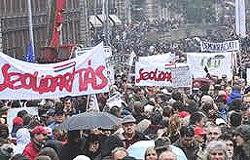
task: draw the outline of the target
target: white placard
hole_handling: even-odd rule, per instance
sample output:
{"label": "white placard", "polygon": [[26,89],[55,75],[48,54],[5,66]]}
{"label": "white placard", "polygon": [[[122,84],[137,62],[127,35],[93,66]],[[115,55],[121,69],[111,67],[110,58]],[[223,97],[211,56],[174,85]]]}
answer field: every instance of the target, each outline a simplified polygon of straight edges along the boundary
{"label": "white placard", "polygon": [[232,77],[233,73],[233,58],[232,53],[187,53],[187,63],[190,67],[190,70],[194,78],[205,78],[207,74],[204,70],[204,69],[206,66],[208,70],[210,75],[212,75],[217,76],[221,78],[224,73],[225,75],[226,73],[227,77]]}
{"label": "white placard", "polygon": [[209,51],[210,52],[223,52],[238,51],[240,48],[239,41],[237,40],[233,41],[226,41],[221,43],[205,42],[201,42],[201,51],[205,52]]}

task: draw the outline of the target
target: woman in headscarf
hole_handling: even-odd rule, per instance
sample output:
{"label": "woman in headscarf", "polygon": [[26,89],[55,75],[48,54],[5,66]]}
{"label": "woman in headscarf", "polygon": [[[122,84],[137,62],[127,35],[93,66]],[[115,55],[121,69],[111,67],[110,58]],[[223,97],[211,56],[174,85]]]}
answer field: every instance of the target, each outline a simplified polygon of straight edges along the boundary
{"label": "woman in headscarf", "polygon": [[22,154],[25,147],[30,141],[31,139],[29,130],[26,128],[22,128],[18,130],[16,134],[16,141],[17,145],[15,146],[14,147],[14,155],[21,154]]}

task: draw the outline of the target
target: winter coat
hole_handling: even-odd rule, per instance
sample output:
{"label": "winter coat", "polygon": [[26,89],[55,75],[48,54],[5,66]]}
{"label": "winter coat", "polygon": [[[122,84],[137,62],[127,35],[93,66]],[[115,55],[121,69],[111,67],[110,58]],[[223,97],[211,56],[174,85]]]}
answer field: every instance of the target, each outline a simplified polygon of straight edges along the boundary
{"label": "winter coat", "polygon": [[156,137],[157,131],[159,130],[160,126],[161,125],[154,125],[152,124],[142,133],[151,139],[155,139]]}
{"label": "winter coat", "polygon": [[124,148],[126,148],[127,150],[128,147],[136,142],[143,140],[148,140],[150,139],[146,137],[142,134],[138,132],[135,132],[135,136],[131,139],[133,140],[126,140],[126,139],[123,134],[119,134],[115,136],[118,136],[121,141],[123,142]]}
{"label": "winter coat", "polygon": [[72,160],[79,155],[83,155],[83,150],[82,152],[81,145],[82,145],[81,142],[74,142],[72,143],[68,143],[62,147],[62,148],[61,152],[59,156],[60,160]]}
{"label": "winter coat", "polygon": [[28,160],[35,160],[35,159],[39,154],[40,148],[35,144],[34,140],[30,140],[32,141],[28,143],[24,150],[22,155],[25,156],[26,156],[30,159]]}
{"label": "winter coat", "polygon": [[63,146],[63,142],[56,140],[48,140],[45,144],[44,148],[45,147],[50,147],[54,149],[58,155],[60,154]]}
{"label": "winter coat", "polygon": [[14,146],[13,150],[14,148],[14,155],[18,154],[22,154],[24,149],[28,143],[29,143],[31,139],[29,130],[26,128],[22,128],[18,130],[16,134],[16,141],[17,145],[15,146]]}
{"label": "winter coat", "polygon": [[197,143],[193,142],[190,147],[186,147],[181,144],[180,140],[179,140],[177,141],[173,144],[173,145],[180,148],[181,149],[182,149],[186,156],[187,156],[188,160],[197,160],[198,156],[199,149],[200,149]]}

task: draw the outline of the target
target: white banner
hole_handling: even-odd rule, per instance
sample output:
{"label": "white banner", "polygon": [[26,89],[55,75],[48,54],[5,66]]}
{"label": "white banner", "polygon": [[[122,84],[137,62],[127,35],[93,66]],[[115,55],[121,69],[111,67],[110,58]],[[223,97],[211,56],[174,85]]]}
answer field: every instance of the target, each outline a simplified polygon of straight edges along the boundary
{"label": "white banner", "polygon": [[74,96],[107,92],[109,91],[109,82],[106,74],[105,56],[103,48],[103,44],[102,43],[92,49],[81,56],[75,58],[70,60],[58,63],[48,64],[40,64],[30,63],[18,60],[10,57],[0,52],[0,65],[1,69],[0,80],[0,99],[33,99],[56,98],[68,96]]}
{"label": "white banner", "polygon": [[250,85],[250,68],[247,68],[246,72],[247,70],[247,85]]}
{"label": "white banner", "polygon": [[204,69],[206,66],[209,72],[211,76],[212,75],[220,77],[224,74],[226,74],[229,78],[233,76],[233,62],[232,64],[233,58],[232,53],[187,53],[187,63],[190,67],[191,73],[192,73],[194,78],[205,78],[207,74],[204,70]]}
{"label": "white banner", "polygon": [[[168,54],[145,57],[139,57],[139,61],[137,63],[136,61],[135,74],[135,84],[139,86],[157,86],[178,87],[187,87],[191,86],[191,75],[187,75],[189,73],[187,70],[184,72],[188,73],[183,75],[182,69],[177,69],[180,67],[184,67],[184,66],[188,67],[183,70],[188,69],[189,71],[189,67],[186,65],[177,64],[173,65],[170,65],[171,58],[171,54],[170,53]],[[182,79],[186,79],[185,81]],[[180,78],[179,80],[177,79]],[[182,83],[184,84],[179,84]]]}
{"label": "white banner", "polygon": [[[111,47],[107,46],[104,46],[105,59],[107,70],[106,68],[107,77],[110,83],[110,84],[114,84],[115,83],[114,74],[114,66],[109,63],[109,61],[112,56],[112,51]],[[77,57],[82,55],[88,52],[94,48],[92,47],[88,47],[90,48],[78,48],[75,52],[75,56]]]}
{"label": "white banner", "polygon": [[239,42],[240,41],[237,40],[233,41],[226,41],[221,43],[205,42],[201,42],[201,51],[218,52],[223,52],[238,51],[240,49]]}

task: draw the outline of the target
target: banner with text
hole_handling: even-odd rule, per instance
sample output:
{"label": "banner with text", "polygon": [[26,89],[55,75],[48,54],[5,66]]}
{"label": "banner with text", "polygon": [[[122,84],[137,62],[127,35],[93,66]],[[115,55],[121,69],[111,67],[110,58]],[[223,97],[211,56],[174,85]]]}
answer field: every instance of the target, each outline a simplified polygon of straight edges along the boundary
{"label": "banner with text", "polygon": [[[104,46],[104,52],[105,56],[106,68],[107,77],[110,83],[110,84],[114,84],[115,83],[114,74],[114,67],[112,64],[111,66],[108,60],[110,59],[111,56],[112,58],[112,51],[111,47],[107,46]],[[93,47],[88,47],[90,48],[78,48],[75,52],[75,56],[77,57],[81,56],[86,53],[88,53],[91,49],[92,51]]]}
{"label": "banner with text", "polygon": [[165,55],[160,55],[145,57],[139,57],[139,59],[137,63],[136,61],[135,68],[135,84],[139,86],[157,86],[176,87],[187,87],[191,86],[192,79],[189,71],[189,67],[185,64],[173,64],[175,65],[170,64],[171,58],[171,54],[163,54]]}
{"label": "banner with text", "polygon": [[33,99],[56,98],[68,96],[74,96],[90,94],[104,93],[109,91],[109,81],[106,74],[105,56],[103,48],[103,43],[100,44],[81,56],[63,62],[50,64],[38,64],[30,63],[18,60],[10,57],[0,52],[0,65],[1,69],[0,80],[0,99]]}
{"label": "banner with text", "polygon": [[190,70],[194,78],[205,78],[207,74],[204,70],[205,67],[207,67],[209,74],[212,75],[220,77],[222,77],[223,74],[226,74],[228,78],[232,77],[233,73],[233,65],[234,57],[232,54],[234,53],[191,53],[187,53],[187,63],[190,67]]}
{"label": "banner with text", "polygon": [[227,41],[220,43],[205,42],[201,42],[201,51],[210,52],[223,52],[238,51],[240,48],[239,41],[237,40],[233,41]]}
{"label": "banner with text", "polygon": [[247,85],[250,85],[250,68],[247,68]]}

